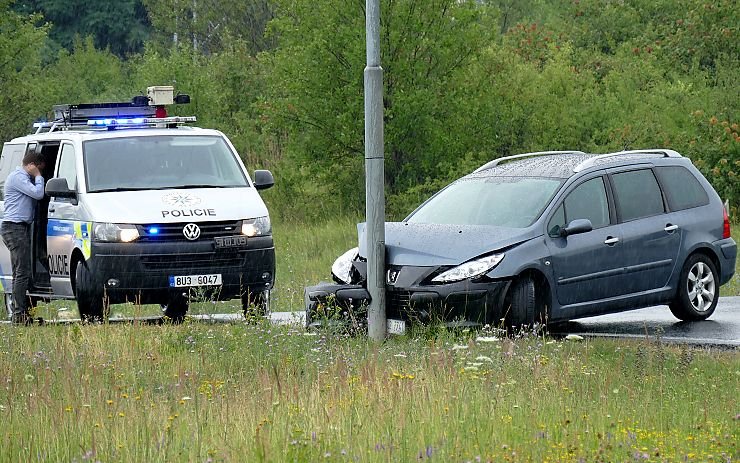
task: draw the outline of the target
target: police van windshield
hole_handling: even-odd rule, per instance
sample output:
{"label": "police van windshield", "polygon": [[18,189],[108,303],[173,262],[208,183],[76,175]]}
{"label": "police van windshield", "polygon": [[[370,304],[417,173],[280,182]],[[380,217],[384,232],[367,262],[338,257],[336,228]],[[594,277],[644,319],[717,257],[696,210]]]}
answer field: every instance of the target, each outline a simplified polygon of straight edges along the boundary
{"label": "police van windshield", "polygon": [[226,187],[245,187],[249,186],[235,155],[223,139],[217,136],[144,136],[91,140],[84,143],[84,161],[88,192],[189,188]]}

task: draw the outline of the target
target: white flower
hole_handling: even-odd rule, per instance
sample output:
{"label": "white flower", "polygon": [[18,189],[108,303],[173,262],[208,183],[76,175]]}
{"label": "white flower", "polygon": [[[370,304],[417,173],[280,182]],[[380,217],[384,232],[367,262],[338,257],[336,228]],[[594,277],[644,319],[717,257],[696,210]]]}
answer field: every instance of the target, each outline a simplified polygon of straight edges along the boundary
{"label": "white flower", "polygon": [[476,342],[486,343],[497,342],[501,340],[497,337],[493,336],[480,336],[475,339]]}
{"label": "white flower", "polygon": [[479,370],[477,366],[467,366],[463,368],[465,369],[463,370],[468,371],[477,371]]}
{"label": "white flower", "polygon": [[573,334],[570,334],[566,336],[565,339],[571,341],[582,341],[584,338],[581,336]]}
{"label": "white flower", "polygon": [[493,363],[493,361],[490,357],[484,356],[479,356],[474,359],[477,361],[482,362],[486,362]]}
{"label": "white flower", "polygon": [[468,366],[477,368],[483,365],[483,363],[479,362],[468,362]]}
{"label": "white flower", "polygon": [[452,350],[465,350],[469,348],[467,345],[461,345],[455,344],[452,348]]}
{"label": "white flower", "polygon": [[192,398],[188,396],[185,396],[180,399],[183,401],[187,401],[192,400]]}

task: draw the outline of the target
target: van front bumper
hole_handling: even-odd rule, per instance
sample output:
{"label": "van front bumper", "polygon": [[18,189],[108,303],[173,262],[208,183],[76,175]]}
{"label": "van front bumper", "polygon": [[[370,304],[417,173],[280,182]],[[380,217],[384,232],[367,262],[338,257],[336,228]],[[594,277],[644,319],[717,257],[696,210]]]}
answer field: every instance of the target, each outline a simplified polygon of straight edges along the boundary
{"label": "van front bumper", "polygon": [[247,293],[254,293],[272,289],[275,278],[275,253],[273,240],[270,236],[249,238],[246,247],[217,249],[211,240],[189,242],[149,243],[92,243],[91,256],[88,262],[96,281],[96,286],[103,288],[112,303],[135,301],[143,303],[163,303],[172,292],[186,292],[188,287],[170,287],[170,276],[221,274],[222,286],[203,286],[210,298],[221,300],[233,299]]}

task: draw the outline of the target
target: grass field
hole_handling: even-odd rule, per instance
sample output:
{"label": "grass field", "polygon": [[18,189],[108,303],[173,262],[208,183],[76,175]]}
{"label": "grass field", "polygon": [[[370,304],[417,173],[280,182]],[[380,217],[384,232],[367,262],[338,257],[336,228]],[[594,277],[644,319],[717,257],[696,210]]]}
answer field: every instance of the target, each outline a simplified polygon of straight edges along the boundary
{"label": "grass field", "polygon": [[[665,345],[655,338],[636,341],[607,340],[572,342],[530,335],[498,341],[491,332],[450,332],[427,329],[380,344],[329,333],[305,333],[302,328],[247,324],[213,325],[188,321],[181,325],[57,325],[23,328],[0,325],[0,461],[147,461],[299,461],[490,461],[495,462],[738,461],[740,417],[740,357],[737,350],[715,351]],[[330,265],[337,255],[356,244],[355,221],[347,220],[331,224],[274,227],[279,262],[276,310],[302,310],[304,286],[328,279]],[[236,312],[237,304],[196,303],[193,312]],[[41,307],[44,316],[76,312],[71,304],[59,302]],[[142,315],[156,307],[116,306],[122,315]],[[729,293],[739,294],[737,276]]]}
{"label": "grass field", "polygon": [[[287,223],[274,225],[274,235],[277,252],[276,287],[273,293],[272,311],[303,311],[303,287],[331,280],[330,269],[335,258],[348,249],[357,245],[356,223],[361,219],[344,218],[339,220],[312,225]],[[43,304],[38,307],[37,314],[47,319],[61,319],[78,317],[75,301],[56,301],[51,304]],[[194,302],[190,309],[190,314],[235,313],[240,311],[239,301],[217,302]],[[124,316],[155,315],[162,314],[159,306],[141,306],[137,307],[132,304],[119,304],[111,307],[111,316]],[[740,296],[740,259],[737,260],[735,274],[732,280],[721,288],[721,296]],[[740,243],[740,225],[733,225],[733,237]]]}
{"label": "grass field", "polygon": [[657,339],[638,341],[559,341],[537,337],[497,340],[489,333],[422,333],[376,345],[366,340],[306,333],[297,328],[244,325],[212,325],[187,323],[177,326],[107,325],[103,326],[0,327],[0,421],[0,461],[203,462],[234,461],[348,461],[508,461],[517,462],[738,461],[740,358],[737,351],[709,351],[664,345]]}

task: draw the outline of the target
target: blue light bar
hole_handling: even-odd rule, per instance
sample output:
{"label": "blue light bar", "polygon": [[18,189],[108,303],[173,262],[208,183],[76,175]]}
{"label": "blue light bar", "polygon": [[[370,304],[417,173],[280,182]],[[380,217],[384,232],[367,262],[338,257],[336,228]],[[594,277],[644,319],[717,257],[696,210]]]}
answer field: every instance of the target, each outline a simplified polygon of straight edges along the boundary
{"label": "blue light bar", "polygon": [[152,235],[156,235],[159,233],[159,229],[156,227],[150,227],[148,231],[149,234]]}
{"label": "blue light bar", "polygon": [[180,124],[188,122],[196,122],[196,116],[173,116],[175,117],[153,118],[149,117],[145,118],[116,118],[90,119],[86,122],[88,126],[99,127],[125,127],[146,126],[156,124]]}

